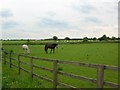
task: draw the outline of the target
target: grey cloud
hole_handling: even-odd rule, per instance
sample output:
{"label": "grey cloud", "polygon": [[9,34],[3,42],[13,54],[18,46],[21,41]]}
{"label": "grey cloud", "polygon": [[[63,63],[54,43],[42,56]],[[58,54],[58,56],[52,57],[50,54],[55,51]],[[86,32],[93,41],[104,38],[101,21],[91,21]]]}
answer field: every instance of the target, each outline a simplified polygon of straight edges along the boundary
{"label": "grey cloud", "polygon": [[37,23],[37,25],[41,26],[39,27],[50,28],[70,28],[72,26],[68,25],[70,24],[64,21],[55,19],[47,18],[41,18]]}
{"label": "grey cloud", "polygon": [[90,13],[95,10],[97,9],[93,6],[91,5],[86,4],[88,5],[83,5],[79,6],[75,5],[77,6],[73,6],[73,10],[74,9],[80,12],[85,13]]}
{"label": "grey cloud", "polygon": [[103,22],[99,19],[95,17],[86,17],[83,21],[86,23],[97,23],[98,24]]}
{"label": "grey cloud", "polygon": [[14,28],[19,25],[17,22],[13,21],[6,21],[8,22],[3,22],[1,25],[2,29],[7,29]]}
{"label": "grey cloud", "polygon": [[4,18],[5,18],[13,16],[13,15],[12,11],[11,11],[7,9],[6,10],[2,10],[0,13],[0,16]]}

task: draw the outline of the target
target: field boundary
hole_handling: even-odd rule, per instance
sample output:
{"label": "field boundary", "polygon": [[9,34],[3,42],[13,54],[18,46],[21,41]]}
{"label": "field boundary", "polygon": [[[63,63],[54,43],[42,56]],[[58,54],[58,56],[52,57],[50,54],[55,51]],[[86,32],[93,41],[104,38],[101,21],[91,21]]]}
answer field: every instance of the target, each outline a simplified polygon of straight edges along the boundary
{"label": "field boundary", "polygon": [[26,40],[20,41],[22,40],[16,41],[18,40],[12,40],[6,41],[8,40],[2,40],[2,45],[21,45],[25,44],[30,45],[45,45],[47,43],[53,43],[54,42],[60,44],[84,44],[97,43],[120,43],[120,41],[118,40],[110,40],[106,41],[102,40],[104,41],[94,40],[89,40],[86,42],[85,42],[82,40],[56,40],[58,41],[51,40],[47,41],[49,42],[43,41],[37,42],[34,40],[29,41],[29,42]]}
{"label": "field boundary", "polygon": [[[33,57],[35,56],[30,56],[22,54],[17,54],[13,53],[17,56],[17,58],[13,58],[12,55],[13,54],[12,51],[9,52],[3,51],[3,62],[4,64],[9,63],[11,69],[12,67],[12,66],[16,68],[18,68],[18,74],[21,74],[21,70],[22,70],[28,73],[33,80],[33,78],[34,76],[47,81],[53,83],[53,88],[57,88],[58,85],[61,86],[69,88],[73,88],[77,90],[79,90],[76,87],[69,85],[66,84],[61,82],[58,82],[58,74],[68,77],[73,78],[80,80],[81,80],[94,83],[96,84],[96,88],[104,88],[104,86],[108,86],[114,88],[120,88],[120,85],[117,83],[110,82],[106,81],[104,81],[104,70],[111,70],[116,72],[120,72],[120,67],[114,66],[105,65],[101,64],[92,64],[77,62],[68,61],[56,60],[43,58]],[[58,71],[58,64],[69,64],[77,66],[81,66],[86,67],[93,68],[97,69],[97,79],[90,78],[83,76],[76,75],[60,71]],[[49,79],[47,78],[34,73],[33,72],[33,67],[36,68],[40,69],[53,73],[53,79]],[[48,62],[52,62],[53,64],[53,70],[50,69],[45,67],[35,65],[34,63],[33,65],[33,60],[40,60]],[[28,63],[21,61],[21,57],[29,58],[30,62]],[[27,70],[21,67],[21,64],[24,64],[29,66],[30,67],[30,71]],[[13,60],[17,61],[18,65],[13,64],[12,61]],[[8,61],[7,59],[8,57]]]}

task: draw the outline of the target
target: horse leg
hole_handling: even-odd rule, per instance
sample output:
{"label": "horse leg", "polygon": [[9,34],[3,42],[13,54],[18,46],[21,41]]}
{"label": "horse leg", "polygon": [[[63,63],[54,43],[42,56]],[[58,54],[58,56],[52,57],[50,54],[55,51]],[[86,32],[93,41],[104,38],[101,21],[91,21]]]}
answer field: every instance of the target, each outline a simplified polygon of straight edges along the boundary
{"label": "horse leg", "polygon": [[24,54],[26,54],[26,49],[24,49]]}
{"label": "horse leg", "polygon": [[53,53],[55,53],[54,49],[53,48]]}
{"label": "horse leg", "polygon": [[47,55],[48,52],[47,51],[48,49],[45,45],[44,49]]}
{"label": "horse leg", "polygon": [[48,48],[45,48],[47,49],[45,50],[47,55],[48,51],[47,53]]}
{"label": "horse leg", "polygon": [[28,55],[30,52],[29,47],[27,50]]}
{"label": "horse leg", "polygon": [[26,54],[26,49],[22,49],[24,50],[24,54]]}
{"label": "horse leg", "polygon": [[52,52],[52,48],[50,52],[51,54]]}
{"label": "horse leg", "polygon": [[23,52],[25,55],[25,50],[23,48]]}
{"label": "horse leg", "polygon": [[25,49],[25,54],[27,54],[27,49]]}

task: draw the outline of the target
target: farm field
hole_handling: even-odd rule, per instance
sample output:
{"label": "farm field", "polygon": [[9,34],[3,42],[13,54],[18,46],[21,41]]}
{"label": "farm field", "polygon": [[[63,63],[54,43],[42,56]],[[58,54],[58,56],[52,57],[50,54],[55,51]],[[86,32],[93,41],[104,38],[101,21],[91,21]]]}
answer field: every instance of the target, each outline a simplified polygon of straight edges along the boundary
{"label": "farm field", "polygon": [[[43,57],[41,58],[57,59],[64,60],[77,61],[89,63],[91,63],[113,65],[117,66],[118,64],[118,44],[116,43],[96,43],[92,44],[62,44],[57,47],[59,48],[56,48],[55,53],[57,54],[46,54],[44,51],[44,45],[29,45],[30,49],[30,52],[32,52],[28,55],[32,56]],[[23,51],[21,47],[21,45],[3,45],[2,47],[6,49],[7,51],[11,50],[15,51],[13,52],[19,54],[23,53]]]}
{"label": "farm field", "polygon": [[[59,44],[57,49],[56,47],[55,54],[49,54],[51,53],[46,54],[44,50],[44,45],[29,45],[30,49],[31,54],[30,52],[29,56],[33,56],[43,58],[45,58],[57,60],[61,60],[70,61],[81,62],[93,64],[102,64],[109,65],[118,66],[118,43],[91,43],[87,44]],[[86,68],[87,67],[82,67],[67,65],[59,65],[59,67],[61,70],[62,71],[70,73],[77,75],[87,76],[88,77],[92,78],[96,78],[96,69]],[[91,88],[95,88],[96,86],[95,84],[83,81],[79,81],[75,79],[67,78],[60,75],[59,76],[59,81],[72,85],[79,88],[86,88],[90,87]],[[110,81],[116,83],[118,82],[118,74],[117,72],[109,71],[105,71],[105,75],[104,77],[106,81]],[[23,51],[21,47],[21,45],[4,45],[2,46],[6,51],[13,50],[14,53],[21,54],[23,53]],[[48,78],[52,78],[52,74],[48,72],[42,70],[34,69],[34,72],[41,75],[46,77]],[[53,64],[51,63],[46,62],[42,61],[34,61],[35,64],[38,65],[46,67],[52,69]],[[3,65],[3,72],[6,72],[6,67],[7,66]],[[22,58],[23,61],[28,62],[29,62],[29,59]],[[23,67],[29,70],[29,67],[23,65]],[[46,85],[46,89],[47,88],[51,87],[49,84],[48,87]],[[27,77],[26,79],[28,79]]]}

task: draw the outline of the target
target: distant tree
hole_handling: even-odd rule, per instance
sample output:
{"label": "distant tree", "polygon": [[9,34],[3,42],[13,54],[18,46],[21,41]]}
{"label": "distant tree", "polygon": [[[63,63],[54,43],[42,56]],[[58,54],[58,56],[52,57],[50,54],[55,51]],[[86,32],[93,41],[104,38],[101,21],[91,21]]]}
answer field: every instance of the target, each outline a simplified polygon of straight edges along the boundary
{"label": "distant tree", "polygon": [[94,36],[93,40],[97,40],[96,36],[95,38]]}
{"label": "distant tree", "polygon": [[63,38],[66,40],[70,40],[70,38],[68,37]]}
{"label": "distant tree", "polygon": [[116,38],[119,40],[120,40],[120,37]]}
{"label": "distant tree", "polygon": [[109,36],[108,38],[105,34],[101,37],[97,39],[101,41],[103,40],[107,41],[109,38]]}
{"label": "distant tree", "polygon": [[30,38],[29,40],[28,38],[26,43],[29,44],[30,44]]}
{"label": "distant tree", "polygon": [[99,41],[103,41],[102,40],[101,36],[100,38],[98,38]]}
{"label": "distant tree", "polygon": [[108,37],[107,36],[107,40],[110,40],[112,38]]}
{"label": "distant tree", "polygon": [[102,37],[103,40],[107,41],[107,37],[108,36],[104,35]]}
{"label": "distant tree", "polygon": [[84,37],[83,40],[83,42],[88,42],[88,38],[86,37]]}
{"label": "distant tree", "polygon": [[30,39],[27,39],[27,42],[30,42]]}
{"label": "distant tree", "polygon": [[116,37],[112,36],[111,40],[116,40]]}
{"label": "distant tree", "polygon": [[57,36],[53,36],[53,40],[58,40],[58,37]]}

